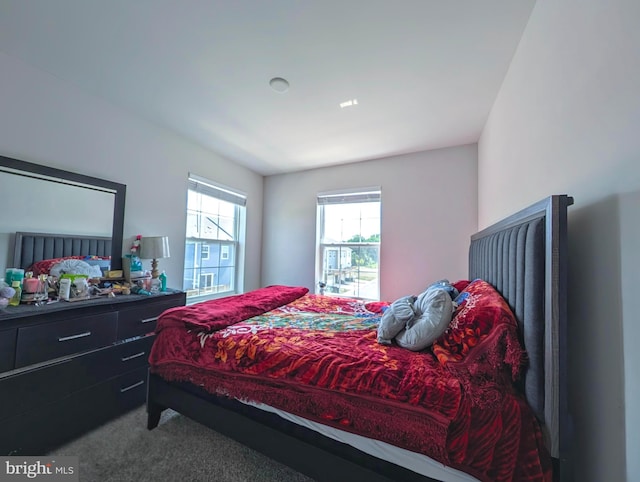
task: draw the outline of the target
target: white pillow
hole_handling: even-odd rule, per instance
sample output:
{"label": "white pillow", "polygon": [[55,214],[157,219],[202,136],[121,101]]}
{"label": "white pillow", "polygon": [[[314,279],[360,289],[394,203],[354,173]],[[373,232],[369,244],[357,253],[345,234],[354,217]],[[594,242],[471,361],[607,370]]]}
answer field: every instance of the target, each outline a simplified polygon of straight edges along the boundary
{"label": "white pillow", "polygon": [[86,275],[90,278],[98,278],[102,276],[102,272],[99,266],[96,265],[92,266],[82,260],[76,259],[66,259],[54,265],[50,271],[50,275],[58,277],[63,274],[79,274]]}
{"label": "white pillow", "polygon": [[435,287],[431,287],[418,296],[414,305],[417,312],[421,313],[416,318],[408,323],[406,328],[401,331],[396,335],[395,339],[398,345],[413,351],[420,351],[428,347],[445,332],[452,318],[453,310],[453,302],[448,292],[444,289]]}

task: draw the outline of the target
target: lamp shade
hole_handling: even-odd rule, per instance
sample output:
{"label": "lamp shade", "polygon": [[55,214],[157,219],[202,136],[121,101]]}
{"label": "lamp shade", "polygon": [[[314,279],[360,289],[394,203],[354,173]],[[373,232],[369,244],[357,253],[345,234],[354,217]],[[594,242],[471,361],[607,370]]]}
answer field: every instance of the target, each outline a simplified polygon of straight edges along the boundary
{"label": "lamp shade", "polygon": [[140,258],[145,259],[153,259],[168,258],[170,257],[169,244],[169,240],[167,236],[156,236],[154,237],[142,237],[141,241]]}

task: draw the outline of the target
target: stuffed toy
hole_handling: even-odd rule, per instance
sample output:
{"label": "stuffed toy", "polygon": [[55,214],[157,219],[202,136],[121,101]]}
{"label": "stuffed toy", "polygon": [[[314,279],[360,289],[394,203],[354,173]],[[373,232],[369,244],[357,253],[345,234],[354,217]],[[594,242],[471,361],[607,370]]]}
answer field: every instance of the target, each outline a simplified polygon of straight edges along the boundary
{"label": "stuffed toy", "polygon": [[431,288],[439,288],[443,289],[448,292],[453,301],[459,294],[458,289],[454,286],[446,279],[442,279],[430,285],[425,292]]}
{"label": "stuffed toy", "polygon": [[15,293],[15,289],[9,286],[5,286],[0,289],[0,308],[3,308],[7,306],[9,302],[9,300],[13,297]]}
{"label": "stuffed toy", "polygon": [[142,236],[137,234],[133,241],[130,250],[132,255],[139,256],[139,252],[141,244],[141,240]]}

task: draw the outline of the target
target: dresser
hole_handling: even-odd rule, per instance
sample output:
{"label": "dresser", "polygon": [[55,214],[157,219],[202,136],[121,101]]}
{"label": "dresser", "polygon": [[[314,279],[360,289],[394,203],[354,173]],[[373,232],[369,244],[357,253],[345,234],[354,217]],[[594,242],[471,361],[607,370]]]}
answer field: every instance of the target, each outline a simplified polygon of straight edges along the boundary
{"label": "dresser", "polygon": [[144,403],[146,399],[148,358],[154,338],[153,332],[158,316],[167,309],[185,304],[185,292],[172,290],[149,296],[129,295],[72,302],[61,301],[43,306],[21,305],[0,310],[0,455],[40,455]]}

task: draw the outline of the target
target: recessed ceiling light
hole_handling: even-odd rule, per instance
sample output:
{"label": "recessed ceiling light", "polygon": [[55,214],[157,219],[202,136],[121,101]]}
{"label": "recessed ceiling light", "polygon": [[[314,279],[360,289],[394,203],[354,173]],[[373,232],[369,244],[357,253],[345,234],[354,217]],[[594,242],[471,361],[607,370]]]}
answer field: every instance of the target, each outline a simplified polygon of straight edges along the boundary
{"label": "recessed ceiling light", "polygon": [[289,83],[286,79],[279,77],[273,77],[269,82],[270,85],[273,90],[280,93],[284,93],[288,91],[289,87]]}
{"label": "recessed ceiling light", "polygon": [[341,108],[344,108],[357,105],[358,104],[358,100],[356,99],[350,99],[348,100],[343,102],[339,104]]}

